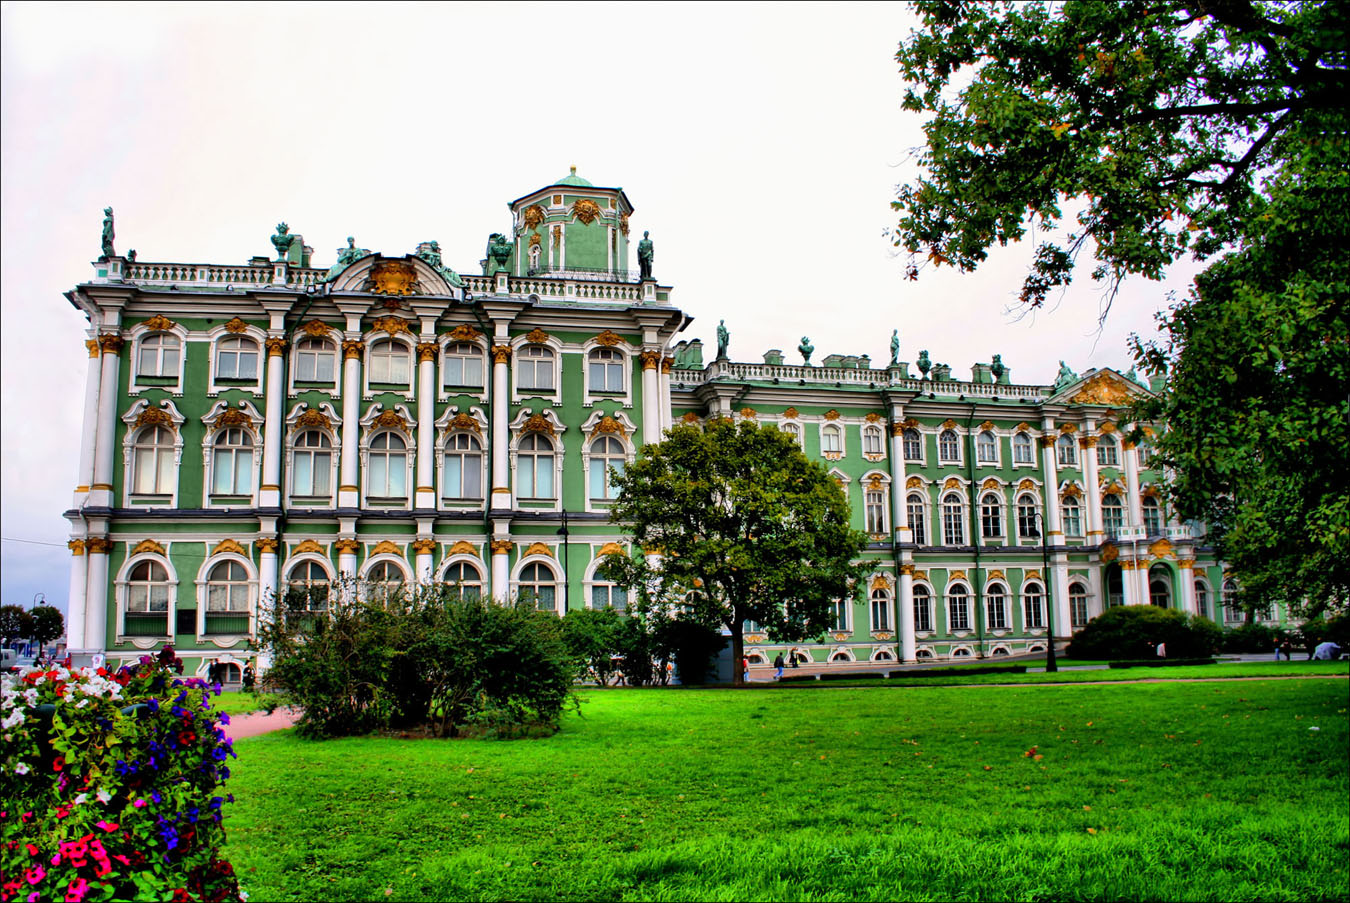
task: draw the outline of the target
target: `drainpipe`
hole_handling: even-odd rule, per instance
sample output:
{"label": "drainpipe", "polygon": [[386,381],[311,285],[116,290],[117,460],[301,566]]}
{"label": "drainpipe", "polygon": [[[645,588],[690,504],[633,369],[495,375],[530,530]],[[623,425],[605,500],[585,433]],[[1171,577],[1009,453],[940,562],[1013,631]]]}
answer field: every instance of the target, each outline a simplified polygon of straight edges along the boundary
{"label": "drainpipe", "polygon": [[968,496],[970,503],[972,532],[971,536],[974,553],[974,563],[971,582],[974,595],[978,650],[977,658],[984,659],[985,653],[983,594],[982,590],[983,584],[980,569],[981,551],[979,515],[977,504],[977,489],[975,479],[975,459],[976,445],[972,430],[976,407],[972,402],[966,425],[968,446],[967,450]]}

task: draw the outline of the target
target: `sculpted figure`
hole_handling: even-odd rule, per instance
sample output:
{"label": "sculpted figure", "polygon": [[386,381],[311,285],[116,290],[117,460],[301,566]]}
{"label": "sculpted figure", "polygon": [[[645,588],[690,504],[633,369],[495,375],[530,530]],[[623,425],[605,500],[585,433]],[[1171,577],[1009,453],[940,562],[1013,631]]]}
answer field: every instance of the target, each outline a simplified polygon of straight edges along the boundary
{"label": "sculpted figure", "polygon": [[815,347],[811,345],[808,336],[803,336],[798,348],[803,357],[805,366],[811,366],[810,359]]}
{"label": "sculpted figure", "polygon": [[370,250],[356,247],[354,237],[349,236],[347,240],[348,244],[345,248],[338,249],[336,263],[330,269],[325,277],[325,282],[333,280],[340,272],[352,263],[370,255]]}
{"label": "sculpted figure", "polygon": [[113,208],[108,207],[104,209],[105,216],[102,224],[101,251],[102,256],[106,258],[114,256],[114,225]]}
{"label": "sculpted figure", "polygon": [[932,365],[927,348],[920,351],[917,366],[924,378],[927,378],[928,373],[932,369]]}
{"label": "sculpted figure", "polygon": [[1006,369],[1001,360],[1001,354],[994,354],[993,357],[990,370],[993,375],[996,382],[1001,379]]}
{"label": "sculpted figure", "polygon": [[729,342],[729,333],[725,326],[725,320],[720,320],[717,330],[717,335],[718,345],[717,356],[718,360],[727,358],[727,349]]}
{"label": "sculpted figure", "polygon": [[898,358],[900,343],[898,337],[898,329],[892,331],[893,333],[890,342],[890,359],[889,366],[894,367],[898,365]]}
{"label": "sculpted figure", "polygon": [[496,265],[497,270],[506,269],[512,250],[512,245],[505,235],[500,233],[493,233],[490,238],[489,252]]}
{"label": "sculpted figure", "polygon": [[1071,383],[1077,379],[1077,375],[1071,370],[1063,360],[1060,360],[1060,368],[1055,381],[1053,388],[1057,390]]}
{"label": "sculpted figure", "polygon": [[288,225],[284,222],[277,224],[275,235],[271,237],[271,241],[278,253],[278,260],[284,259],[288,251],[294,240],[294,236],[290,236]]}
{"label": "sculpted figure", "polygon": [[652,266],[654,255],[653,244],[649,238],[649,232],[644,231],[643,238],[638,245],[637,253],[640,271],[640,279],[644,281],[652,280]]}

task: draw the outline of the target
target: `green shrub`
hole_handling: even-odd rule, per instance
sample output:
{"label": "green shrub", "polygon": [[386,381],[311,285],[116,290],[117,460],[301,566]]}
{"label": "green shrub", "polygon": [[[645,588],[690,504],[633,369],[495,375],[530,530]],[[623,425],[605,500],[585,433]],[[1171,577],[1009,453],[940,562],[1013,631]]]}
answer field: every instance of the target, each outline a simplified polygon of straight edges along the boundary
{"label": "green shrub", "polygon": [[611,608],[601,609],[573,609],[568,611],[562,622],[564,640],[570,654],[577,663],[579,676],[590,675],[602,686],[608,683],[615,669],[614,657],[622,654],[623,615]]}
{"label": "green shrub", "polygon": [[1165,644],[1167,658],[1202,658],[1211,655],[1218,646],[1217,628],[1208,619],[1193,617],[1179,611],[1148,605],[1114,606],[1092,620],[1074,635],[1066,651],[1066,657],[1093,660],[1109,659],[1134,660],[1154,658],[1158,644]]}
{"label": "green shrub", "polygon": [[1224,630],[1222,648],[1224,652],[1235,653],[1272,653],[1278,641],[1284,638],[1284,632],[1265,623],[1253,622]]}
{"label": "green shrub", "polygon": [[1309,655],[1322,642],[1336,642],[1343,650],[1350,649],[1350,614],[1342,613],[1326,619],[1314,619],[1307,622],[1294,633],[1294,642],[1304,648]]}

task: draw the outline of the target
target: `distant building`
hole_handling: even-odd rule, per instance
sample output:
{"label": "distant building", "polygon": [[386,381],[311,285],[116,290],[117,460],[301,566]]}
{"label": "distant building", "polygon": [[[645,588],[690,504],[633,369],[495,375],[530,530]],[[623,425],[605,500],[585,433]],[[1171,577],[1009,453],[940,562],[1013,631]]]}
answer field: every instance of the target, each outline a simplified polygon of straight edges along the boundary
{"label": "distant building", "polygon": [[[628,270],[631,204],[622,189],[593,186],[573,173],[510,203],[511,231],[490,236],[478,275],[459,275],[444,265],[435,241],[402,255],[367,252],[351,240],[331,269],[311,267],[303,238],[279,227],[271,255],[240,265],[142,262],[109,251],[95,263],[95,276],[66,295],[91,321],[80,475],[72,509],[69,647],[124,662],[171,642],[200,674],[215,660],[241,667],[263,598],[351,575],[378,585],[441,580],[500,597],[529,591],[543,609],[626,605],[625,594],[595,573],[601,556],[628,541],[609,519],[609,467],[623,467],[672,423],[724,416],[777,424],[834,473],[849,497],[857,527],[870,534],[871,575],[858,601],[840,604],[834,630],[820,643],[797,645],[818,661],[954,658],[1043,650],[1051,628],[1062,637],[1110,604],[1152,603],[1214,616],[1223,590],[1221,566],[1162,507],[1145,451],[1126,442],[1120,407],[1145,386],[1112,370],[1062,375],[1057,386],[1021,385],[1000,362],[975,365],[970,381],[956,381],[942,364],[872,366],[866,356],[825,355],[818,365],[788,364],[774,351],[761,363],[703,362],[701,343],[676,340],[690,319],[672,304],[672,288]],[[766,640],[749,625],[751,656],[773,657]],[[1049,569],[1042,562],[1041,525],[1047,530]]]}

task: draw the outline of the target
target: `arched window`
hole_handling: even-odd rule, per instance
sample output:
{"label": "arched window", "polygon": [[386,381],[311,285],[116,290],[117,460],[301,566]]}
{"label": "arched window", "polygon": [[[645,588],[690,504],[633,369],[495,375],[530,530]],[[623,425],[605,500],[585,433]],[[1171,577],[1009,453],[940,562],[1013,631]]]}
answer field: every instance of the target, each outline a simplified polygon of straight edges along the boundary
{"label": "arched window", "polygon": [[214,635],[227,634],[246,634],[249,627],[249,582],[247,572],[241,563],[234,561],[223,561],[213,566],[207,578],[207,601],[205,617],[205,633]]}
{"label": "arched window", "polygon": [[1144,525],[1149,536],[1159,535],[1163,532],[1161,510],[1157,499],[1146,495],[1142,500],[1142,509]]}
{"label": "arched window", "polygon": [[801,427],[798,423],[789,421],[781,424],[780,429],[789,436],[800,447],[802,444],[802,432]]}
{"label": "arched window", "polygon": [[321,612],[327,610],[330,590],[329,575],[317,561],[307,560],[296,564],[291,568],[287,580],[287,608],[289,612]]}
{"label": "arched window", "polygon": [[823,454],[838,454],[842,452],[842,430],[837,424],[826,424],[821,431],[821,450]]}
{"label": "arched window", "polygon": [[478,438],[471,433],[459,432],[449,436],[446,441],[443,477],[443,497],[447,499],[478,499],[482,497],[482,449]]}
{"label": "arched window", "polygon": [[1116,441],[1111,435],[1105,435],[1100,438],[1096,448],[1098,466],[1119,466],[1118,446]]}
{"label": "arched window", "polygon": [[959,463],[961,458],[960,442],[957,433],[951,429],[946,429],[939,436],[938,448],[940,463]]}
{"label": "arched window", "polygon": [[869,489],[864,494],[865,530],[871,534],[883,534],[887,532],[886,511],[886,492],[883,488]]}
{"label": "arched window", "polygon": [[455,343],[445,347],[442,367],[443,377],[443,386],[447,388],[457,388],[461,387],[480,388],[484,385],[484,354],[478,346],[468,343]]}
{"label": "arched window", "polygon": [[867,455],[883,455],[883,433],[879,426],[868,424],[863,427],[861,432],[862,446],[863,453]]}
{"label": "arched window", "polygon": [[309,430],[298,434],[293,445],[292,495],[298,497],[330,497],[331,491],[332,445],[326,434],[318,430]]}
{"label": "arched window", "polygon": [[1237,587],[1233,580],[1225,580],[1222,584],[1222,603],[1225,622],[1238,622],[1242,620],[1242,611],[1237,602]]}
{"label": "arched window", "polygon": [[959,546],[965,544],[965,522],[964,501],[960,493],[950,492],[942,497],[942,514],[943,544],[950,546]]}
{"label": "arched window", "polygon": [[872,631],[885,631],[890,630],[891,595],[887,589],[879,587],[870,592],[871,626]]}
{"label": "arched window", "polygon": [[137,376],[154,377],[177,377],[179,373],[180,351],[180,340],[176,335],[165,333],[149,334],[140,340]]}
{"label": "arched window", "polygon": [[446,593],[454,598],[468,600],[480,598],[482,593],[482,576],[479,570],[472,564],[465,562],[456,562],[447,566],[442,578],[442,583],[446,585]]}
{"label": "arched window", "polygon": [[245,381],[256,381],[258,377],[259,350],[256,341],[234,335],[220,340],[217,345],[215,378]]}
{"label": "arched window", "polygon": [[1142,469],[1146,469],[1150,467],[1155,453],[1152,447],[1146,444],[1137,445],[1137,450],[1138,466]]}
{"label": "arched window", "polygon": [[998,459],[997,450],[997,440],[993,432],[989,430],[983,430],[978,435],[976,441],[977,463],[996,463]]}
{"label": "arched window", "polygon": [[594,609],[602,609],[609,607],[621,612],[627,610],[627,593],[623,588],[614,584],[597,582],[591,586],[590,607]]}
{"label": "arched window", "polygon": [[931,596],[927,587],[923,586],[914,586],[912,590],[913,602],[914,623],[916,631],[933,631]]}
{"label": "arched window", "polygon": [[957,583],[948,588],[948,620],[949,630],[956,631],[970,630],[970,620],[969,597],[967,589],[964,584]]}
{"label": "arched window", "polygon": [[377,498],[404,498],[407,494],[407,443],[398,433],[385,431],[374,436],[370,443],[369,462],[367,477],[367,496]]}
{"label": "arched window", "polygon": [[296,367],[295,378],[297,382],[307,383],[334,384],[336,369],[336,346],[328,340],[310,337],[299,340],[296,346]]}
{"label": "arched window", "polygon": [[127,595],[127,609],[125,614],[124,631],[127,636],[166,636],[169,632],[168,618],[170,595],[170,584],[167,570],[160,562],[146,560],[134,565],[128,576]]}
{"label": "arched window", "polygon": [[1055,442],[1057,464],[1061,466],[1075,466],[1077,462],[1077,447],[1073,436],[1069,434],[1062,434]]}
{"label": "arched window", "polygon": [[1112,607],[1124,605],[1123,575],[1119,565],[1108,567],[1106,571],[1106,580],[1107,606]]}
{"label": "arched window", "polygon": [[615,497],[617,491],[611,481],[610,472],[611,468],[620,475],[624,472],[626,460],[622,444],[611,436],[601,436],[591,443],[589,461],[589,497],[594,500],[609,500]]}
{"label": "arched window", "polygon": [[550,437],[537,433],[528,433],[520,440],[517,459],[517,477],[519,498],[527,499],[554,499],[554,447]]}
{"label": "arched window", "polygon": [[557,596],[556,578],[552,571],[543,563],[529,563],[523,568],[517,583],[518,593],[523,600],[533,600],[538,610],[555,611],[557,607]]}
{"label": "arched window", "polygon": [[923,458],[923,443],[922,436],[918,430],[912,428],[908,428],[903,431],[902,441],[905,460],[909,462],[921,462]]}
{"label": "arched window", "polygon": [[397,595],[405,579],[403,571],[392,561],[382,561],[376,563],[366,572],[364,590],[368,600],[377,604],[387,604],[389,600]]}
{"label": "arched window", "polygon": [[1120,497],[1113,493],[1108,493],[1102,497],[1102,509],[1103,529],[1107,539],[1115,539],[1123,528],[1123,507]]}
{"label": "arched window", "polygon": [[589,351],[588,360],[589,390],[593,393],[621,393],[625,392],[624,369],[624,354],[612,348],[597,348]]}
{"label": "arched window", "polygon": [[906,508],[908,523],[911,529],[913,540],[916,545],[922,546],[927,543],[928,533],[926,523],[926,499],[924,494],[913,492],[908,495]]}
{"label": "arched window", "polygon": [[987,492],[981,496],[980,503],[981,527],[981,536],[987,538],[1003,536],[1002,517],[1002,498],[996,492]]}
{"label": "arched window", "polygon": [[929,660],[934,658],[934,653],[929,649],[918,649],[915,654],[917,660]]}
{"label": "arched window", "polygon": [[1014,464],[1034,464],[1033,440],[1027,432],[1019,432],[1014,435],[1012,442]]}
{"label": "arched window", "polygon": [[368,357],[369,379],[371,383],[407,386],[410,381],[410,365],[411,355],[406,345],[392,339],[385,339],[372,343]]}
{"label": "arched window", "polygon": [[1044,595],[1040,583],[1030,582],[1023,586],[1024,614],[1024,625],[1026,629],[1039,629],[1045,627]]}
{"label": "arched window", "polygon": [[1065,535],[1069,537],[1082,537],[1082,527],[1081,508],[1076,497],[1067,495],[1062,498],[1062,516]]}
{"label": "arched window", "polygon": [[519,349],[517,356],[517,387],[522,390],[552,390],[554,386],[554,354],[551,348],[540,345],[526,345]]}
{"label": "arched window", "polygon": [[1068,589],[1069,593],[1070,611],[1072,627],[1078,628],[1088,624],[1088,592],[1083,583],[1075,582],[1070,584]]}
{"label": "arched window", "polygon": [[1029,493],[1023,493],[1018,496],[1017,503],[1017,511],[1018,533],[1019,538],[1037,538],[1040,534],[1037,524],[1038,506],[1036,497]]}
{"label": "arched window", "polygon": [[1163,608],[1171,608],[1171,591],[1170,582],[1167,578],[1165,569],[1156,569],[1150,574],[1149,587],[1150,604]]}
{"label": "arched window", "polygon": [[173,432],[163,427],[145,427],[138,435],[133,447],[133,490],[134,494],[171,495],[175,487],[175,450]]}
{"label": "arched window", "polygon": [[1197,612],[1200,616],[1209,617],[1208,596],[1208,586],[1202,581],[1194,581],[1194,590]]}
{"label": "arched window", "polygon": [[213,445],[211,491],[213,495],[249,495],[252,491],[253,454],[253,442],[251,434],[242,428],[227,428],[218,432]]}
{"label": "arched window", "polygon": [[987,628],[991,630],[1008,630],[1010,620],[1009,616],[1006,590],[1002,584],[992,583],[985,590]]}
{"label": "arched window", "polygon": [[970,649],[965,647],[960,647],[953,650],[951,653],[951,658],[964,657],[971,657],[972,653]]}

